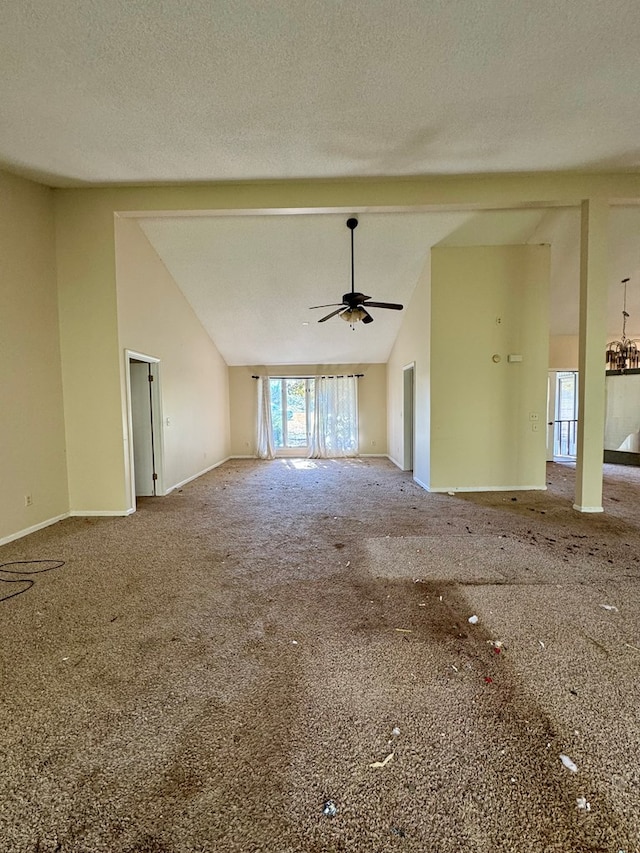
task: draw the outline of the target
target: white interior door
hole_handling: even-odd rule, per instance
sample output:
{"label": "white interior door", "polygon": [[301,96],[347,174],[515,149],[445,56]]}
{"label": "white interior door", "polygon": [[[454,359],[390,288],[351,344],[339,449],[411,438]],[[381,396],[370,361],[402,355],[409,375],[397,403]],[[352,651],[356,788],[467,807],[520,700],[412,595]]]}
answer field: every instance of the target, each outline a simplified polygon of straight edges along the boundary
{"label": "white interior door", "polygon": [[403,470],[408,471],[413,471],[414,433],[414,366],[411,365],[403,369]]}
{"label": "white interior door", "polygon": [[135,487],[135,496],[150,496],[155,495],[153,423],[152,397],[150,377],[152,376],[150,363],[131,361],[130,367],[131,408]]}

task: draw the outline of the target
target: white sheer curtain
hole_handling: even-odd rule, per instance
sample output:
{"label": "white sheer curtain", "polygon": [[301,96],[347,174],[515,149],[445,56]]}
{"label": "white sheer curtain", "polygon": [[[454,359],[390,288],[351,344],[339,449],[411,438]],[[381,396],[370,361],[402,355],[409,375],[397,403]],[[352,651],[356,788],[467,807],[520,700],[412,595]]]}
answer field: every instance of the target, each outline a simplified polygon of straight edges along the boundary
{"label": "white sheer curtain", "polygon": [[270,383],[269,377],[263,376],[259,376],[257,380],[257,396],[258,394],[257,407],[258,414],[257,421],[257,454],[259,458],[266,459],[273,459],[275,455],[271,402]]}
{"label": "white sheer curtain", "polygon": [[327,377],[319,375],[314,381],[314,400],[310,448],[310,456],[314,458],[349,457],[358,454],[357,378],[353,376]]}

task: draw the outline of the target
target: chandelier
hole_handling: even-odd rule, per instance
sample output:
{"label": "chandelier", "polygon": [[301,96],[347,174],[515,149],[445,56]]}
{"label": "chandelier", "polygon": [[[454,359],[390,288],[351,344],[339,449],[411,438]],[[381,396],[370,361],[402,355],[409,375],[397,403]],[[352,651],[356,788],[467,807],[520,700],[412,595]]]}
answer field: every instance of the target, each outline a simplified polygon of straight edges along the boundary
{"label": "chandelier", "polygon": [[636,369],[640,367],[640,341],[626,338],[626,322],[629,315],[626,309],[627,284],[630,278],[624,278],[622,282],[624,289],[623,309],[622,314],[623,318],[622,333],[621,339],[607,343],[606,352],[606,364],[607,370],[613,370],[624,371],[630,369]]}

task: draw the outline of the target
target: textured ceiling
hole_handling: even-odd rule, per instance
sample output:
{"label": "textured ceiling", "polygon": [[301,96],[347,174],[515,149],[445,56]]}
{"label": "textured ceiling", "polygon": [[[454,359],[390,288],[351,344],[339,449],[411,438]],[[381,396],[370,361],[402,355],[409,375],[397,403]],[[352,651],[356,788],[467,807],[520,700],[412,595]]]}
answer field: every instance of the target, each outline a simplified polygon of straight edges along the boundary
{"label": "textured ceiling", "polygon": [[[318,325],[317,320],[332,309],[309,310],[309,306],[337,302],[350,287],[350,238],[345,216],[333,214],[265,216],[217,216],[141,218],[139,224],[229,365],[373,363],[386,361],[432,246],[494,245],[551,243],[550,334],[575,335],[578,331],[580,213],[577,209],[481,211],[477,212],[360,214],[355,234],[355,288],[381,301],[398,301],[406,305],[403,312],[372,310],[376,322],[353,330],[337,317]],[[607,330],[610,337],[618,337],[621,330],[622,278],[631,277],[628,292],[628,335],[640,337],[640,209],[619,207],[611,209],[611,260]]]}
{"label": "textured ceiling", "polygon": [[640,4],[635,0],[539,0],[535,2],[448,0],[338,3],[325,0],[246,0],[236,3],[207,0],[79,0],[4,0],[0,7],[0,164],[52,184],[174,182],[264,178],[325,177],[639,167]]}
{"label": "textured ceiling", "polygon": [[[340,302],[343,294],[350,290],[350,235],[344,215],[320,215],[177,218],[140,219],[142,229],[183,292],[228,364],[235,365],[386,362],[405,313],[371,308],[375,323],[365,326],[359,323],[353,331],[338,316],[322,324],[316,322],[333,309],[310,310],[311,306]],[[354,234],[355,288],[379,301],[399,302],[407,306],[428,256],[430,246],[464,221],[468,214],[444,214],[432,217],[422,214],[362,214]]]}
{"label": "textured ceiling", "polygon": [[[0,5],[0,166],[55,186],[103,184],[480,173],[572,169],[640,168],[640,4],[635,0],[541,0],[537,2],[446,0],[328,2],[324,0],[244,0],[238,3],[203,0],[4,0]],[[349,287],[348,232],[340,215],[143,220],[143,229],[230,364],[367,362],[385,361],[404,313],[378,311],[373,326],[353,332],[337,318],[319,326],[307,306],[336,301]],[[551,332],[557,334],[577,331],[577,211],[521,211],[490,214],[363,214],[356,236],[357,287],[378,299],[408,302],[430,246],[553,241]],[[639,273],[637,213],[613,212],[609,331],[617,331],[620,314],[618,278]],[[632,279],[630,302],[632,325],[640,310]]]}
{"label": "textured ceiling", "polygon": [[353,331],[338,316],[322,324],[316,321],[332,309],[309,310],[311,306],[339,302],[350,286],[350,235],[343,215],[167,217],[139,219],[143,231],[185,295],[229,365],[365,363],[386,362],[419,277],[426,265],[432,245],[479,245],[526,242],[542,220],[542,210],[475,213],[361,214],[354,234],[355,256],[355,288],[378,300],[404,303],[405,312],[371,309],[375,324],[358,324]]}
{"label": "textured ceiling", "polygon": [[[580,213],[578,209],[557,209],[547,211],[528,242],[535,243],[550,243],[552,247],[551,256],[550,335],[574,335],[578,334],[579,314]],[[618,338],[622,330],[623,289],[620,280],[630,278],[627,295],[627,310],[630,316],[627,322],[627,336],[640,338],[640,207],[612,207],[610,213],[609,240],[609,278],[607,320],[607,335],[609,339]]]}

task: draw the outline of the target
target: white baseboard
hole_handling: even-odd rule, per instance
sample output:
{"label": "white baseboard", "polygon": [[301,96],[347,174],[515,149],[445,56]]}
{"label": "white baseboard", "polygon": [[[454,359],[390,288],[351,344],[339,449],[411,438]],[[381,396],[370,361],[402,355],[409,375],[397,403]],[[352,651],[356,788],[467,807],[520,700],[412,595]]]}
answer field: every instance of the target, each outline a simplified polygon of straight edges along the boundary
{"label": "white baseboard", "polygon": [[27,536],[44,528],[54,524],[69,517],[70,513],[65,513],[46,520],[37,524],[8,535],[0,539],[0,546],[11,542],[23,537]]}
{"label": "white baseboard", "polygon": [[418,478],[414,476],[413,481],[422,488],[427,491],[431,491],[428,486],[424,483]]}
{"label": "white baseboard", "polygon": [[404,470],[402,464],[397,461],[394,457],[389,454],[386,454],[386,457],[397,467],[401,470]]}
{"label": "white baseboard", "polygon": [[600,513],[604,511],[603,507],[585,506],[581,506],[573,503],[573,509],[580,512],[587,513]]}
{"label": "white baseboard", "polygon": [[357,458],[389,458],[387,453],[359,453]]}
{"label": "white baseboard", "polygon": [[176,484],[165,490],[164,494],[165,496],[169,494],[173,491],[193,481],[228,461],[235,457],[227,456],[225,458]]}
{"label": "white baseboard", "polygon": [[489,492],[512,491],[535,491],[548,489],[546,485],[521,485],[515,486],[511,485],[509,486],[474,486],[464,487],[456,486],[432,488],[428,490],[433,493],[464,492]]}
{"label": "white baseboard", "polygon": [[228,457],[229,461],[231,459],[257,459],[258,457],[254,454],[248,454],[244,455],[232,455]]}
{"label": "white baseboard", "polygon": [[124,510],[71,510],[68,515],[71,517],[123,517],[132,514],[135,510],[131,508]]}

